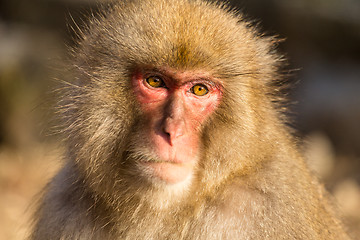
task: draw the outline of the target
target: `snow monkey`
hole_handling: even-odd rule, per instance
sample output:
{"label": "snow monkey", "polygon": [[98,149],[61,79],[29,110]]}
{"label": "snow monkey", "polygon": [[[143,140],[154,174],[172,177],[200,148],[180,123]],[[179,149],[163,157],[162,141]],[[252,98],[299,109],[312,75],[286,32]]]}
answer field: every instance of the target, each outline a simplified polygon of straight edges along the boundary
{"label": "snow monkey", "polygon": [[196,0],[120,0],[112,3],[97,16],[92,17],[88,26],[79,33],[81,38],[73,51],[73,80],[64,92],[61,109],[64,125],[66,150],[64,166],[47,187],[35,217],[35,225],[30,238],[35,240],[76,239],[164,239],[169,240],[194,239],[272,239],[309,239],[343,240],[348,238],[323,188],[309,171],[285,122],[277,82],[284,78],[280,70],[284,63],[282,57],[275,51],[276,39],[261,34],[237,12],[220,2]]}

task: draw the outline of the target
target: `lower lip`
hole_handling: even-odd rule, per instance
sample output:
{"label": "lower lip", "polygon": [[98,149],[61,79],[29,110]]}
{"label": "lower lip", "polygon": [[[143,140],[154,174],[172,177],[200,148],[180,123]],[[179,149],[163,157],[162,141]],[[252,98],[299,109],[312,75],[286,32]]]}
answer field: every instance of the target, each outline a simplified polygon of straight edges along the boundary
{"label": "lower lip", "polygon": [[151,171],[151,175],[155,177],[159,178],[165,182],[173,184],[181,182],[187,179],[187,178],[191,173],[193,169],[193,168],[192,164],[184,164],[173,162],[163,161],[165,162],[146,162],[142,164],[147,168],[147,169]]}

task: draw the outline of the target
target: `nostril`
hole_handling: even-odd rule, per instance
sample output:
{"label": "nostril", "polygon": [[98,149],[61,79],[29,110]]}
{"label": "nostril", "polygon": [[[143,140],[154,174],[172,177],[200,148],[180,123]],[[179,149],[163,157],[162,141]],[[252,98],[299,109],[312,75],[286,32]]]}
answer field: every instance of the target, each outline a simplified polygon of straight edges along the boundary
{"label": "nostril", "polygon": [[170,139],[170,135],[169,130],[168,132],[165,126],[162,128],[162,130],[166,138]]}

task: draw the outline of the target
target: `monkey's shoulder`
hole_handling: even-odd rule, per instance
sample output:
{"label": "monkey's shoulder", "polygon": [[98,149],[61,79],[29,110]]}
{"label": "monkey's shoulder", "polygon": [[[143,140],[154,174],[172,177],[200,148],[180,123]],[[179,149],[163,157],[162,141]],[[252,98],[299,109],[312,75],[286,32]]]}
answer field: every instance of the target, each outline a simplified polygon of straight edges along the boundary
{"label": "monkey's shoulder", "polygon": [[[269,162],[269,165],[264,165],[248,176],[240,175],[234,177],[219,188],[221,191],[216,194],[212,203],[208,207],[208,211],[207,215],[211,215],[217,222],[226,224],[217,225],[227,229],[221,229],[225,235],[224,239],[232,239],[234,236],[246,239],[348,239],[343,227],[332,210],[333,207],[327,197],[326,191],[318,183],[308,170],[302,166],[302,159],[297,159],[293,163],[285,162],[278,162],[280,163]],[[290,172],[284,176],[284,171]],[[289,167],[284,170],[285,166]],[[316,199],[321,198],[321,201]]]}
{"label": "monkey's shoulder", "polygon": [[109,235],[97,226],[101,224],[99,219],[96,219],[96,205],[91,195],[84,190],[86,189],[79,180],[74,179],[70,168],[64,167],[49,183],[46,187],[40,203],[40,207],[37,211],[36,215],[37,215],[33,233],[31,237],[33,239],[109,239]]}

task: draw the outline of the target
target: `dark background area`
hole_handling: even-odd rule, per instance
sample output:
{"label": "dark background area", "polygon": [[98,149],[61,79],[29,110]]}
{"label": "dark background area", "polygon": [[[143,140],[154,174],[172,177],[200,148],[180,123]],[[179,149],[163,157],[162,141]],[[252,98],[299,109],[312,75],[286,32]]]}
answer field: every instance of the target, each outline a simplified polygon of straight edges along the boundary
{"label": "dark background area", "polygon": [[[287,70],[292,73],[289,79],[294,85],[290,92],[292,126],[297,130],[296,134],[303,144],[304,153],[311,167],[322,180],[329,191],[333,193],[340,206],[347,224],[356,236],[360,235],[360,69],[360,0],[232,0],[231,5],[236,6],[266,34],[275,35],[284,40],[279,46],[279,51],[287,57],[289,64]],[[82,19],[96,10],[96,1],[82,0],[0,0],[0,239],[22,239],[27,229],[28,216],[33,208],[28,207],[35,193],[39,191],[60,165],[61,148],[57,137],[49,133],[54,105],[51,92],[56,84],[56,79],[64,77],[61,72],[68,46],[72,46],[74,35],[71,29],[75,24],[82,25]]]}

